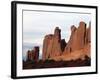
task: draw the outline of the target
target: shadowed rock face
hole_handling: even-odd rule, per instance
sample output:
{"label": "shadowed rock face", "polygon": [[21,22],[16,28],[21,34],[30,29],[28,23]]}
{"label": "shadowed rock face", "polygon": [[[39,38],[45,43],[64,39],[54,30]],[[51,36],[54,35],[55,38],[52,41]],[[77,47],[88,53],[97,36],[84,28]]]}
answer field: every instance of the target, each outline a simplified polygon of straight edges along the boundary
{"label": "shadowed rock face", "polygon": [[86,44],[91,42],[91,23],[89,23],[89,26],[86,31]]}
{"label": "shadowed rock face", "polygon": [[61,42],[60,44],[61,40],[61,31],[57,26],[54,31],[54,34],[50,34],[45,36],[43,43],[43,50],[42,54],[43,52],[42,59],[45,60],[52,57],[61,55],[62,52],[61,47]]}
{"label": "shadowed rock face", "polygon": [[63,40],[62,38],[61,43],[61,48],[62,52],[63,52],[67,44],[64,38]]}
{"label": "shadowed rock face", "polygon": [[39,47],[37,46],[35,46],[33,50],[30,51],[29,49],[27,53],[28,57],[28,60],[33,61],[38,61],[39,57]]}

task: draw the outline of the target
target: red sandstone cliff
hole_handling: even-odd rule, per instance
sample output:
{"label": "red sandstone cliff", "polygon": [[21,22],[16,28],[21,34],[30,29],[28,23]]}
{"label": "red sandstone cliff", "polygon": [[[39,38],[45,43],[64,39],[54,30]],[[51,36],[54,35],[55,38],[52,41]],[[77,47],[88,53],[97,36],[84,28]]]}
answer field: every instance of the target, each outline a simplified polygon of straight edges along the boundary
{"label": "red sandstone cliff", "polygon": [[68,40],[67,45],[64,39],[62,41],[61,38],[61,31],[57,26],[55,29],[54,34],[50,34],[45,36],[43,43],[43,52],[42,59],[44,60],[48,59],[52,59],[57,61],[62,60],[73,60],[77,59],[81,58],[79,59],[84,59],[86,55],[87,56],[90,57],[91,40],[91,26],[90,24],[88,28],[86,28],[86,23],[84,22],[80,22],[78,28],[77,28],[74,26],[75,25],[71,26],[71,35],[69,41]]}
{"label": "red sandstone cliff", "polygon": [[61,40],[61,30],[57,27],[56,26],[54,33],[55,34],[50,34],[45,36],[43,43],[43,50],[42,54],[43,52],[42,59],[45,60],[52,57],[56,56],[60,56],[62,54],[61,47],[61,42],[60,44]]}
{"label": "red sandstone cliff", "polygon": [[85,35],[89,33],[88,30],[87,28],[86,30],[86,24],[84,22],[80,22],[79,27],[77,28],[74,26],[71,27],[71,35],[67,45],[65,48],[64,54],[65,53],[70,53],[74,51],[79,50],[83,48],[85,48],[83,47],[87,44],[86,39],[88,39],[88,35]]}

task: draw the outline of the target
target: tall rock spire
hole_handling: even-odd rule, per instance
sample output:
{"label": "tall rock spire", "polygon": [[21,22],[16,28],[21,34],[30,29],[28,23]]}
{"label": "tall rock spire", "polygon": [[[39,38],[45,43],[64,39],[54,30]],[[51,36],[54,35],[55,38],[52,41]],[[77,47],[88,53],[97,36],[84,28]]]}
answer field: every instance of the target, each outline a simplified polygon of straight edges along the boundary
{"label": "tall rock spire", "polygon": [[66,45],[64,53],[67,54],[65,53],[70,53],[76,50],[82,49],[83,48],[85,44],[86,30],[86,23],[82,22],[81,23],[80,21],[79,26],[77,29],[73,24],[71,27],[71,35],[67,45]]}
{"label": "tall rock spire", "polygon": [[52,57],[58,56],[62,53],[61,48],[61,42],[60,44],[61,40],[61,29],[60,31],[59,27],[56,27],[54,31],[54,34],[50,34],[45,36],[43,43],[43,49],[42,54],[43,52],[42,59],[45,60]]}

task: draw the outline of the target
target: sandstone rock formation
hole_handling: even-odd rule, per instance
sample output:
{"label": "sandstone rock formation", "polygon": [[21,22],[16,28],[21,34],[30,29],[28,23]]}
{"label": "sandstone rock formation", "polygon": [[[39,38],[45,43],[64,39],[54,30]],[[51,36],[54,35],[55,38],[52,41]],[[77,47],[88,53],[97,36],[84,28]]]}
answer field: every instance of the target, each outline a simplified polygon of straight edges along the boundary
{"label": "sandstone rock formation", "polygon": [[90,53],[92,52],[90,50],[91,46],[92,45],[88,44],[86,45],[85,45],[83,49],[78,50],[65,54],[63,54],[60,56],[49,58],[49,60],[62,61],[66,61],[77,60],[78,59],[85,60],[86,57],[89,57],[90,59],[91,55]]}
{"label": "sandstone rock formation", "polygon": [[45,36],[43,43],[43,52],[42,59],[44,60],[48,59],[52,59],[57,61],[62,60],[73,60],[77,59],[81,58],[79,59],[83,59],[87,56],[90,57],[90,55],[91,51],[90,53],[91,45],[91,26],[90,24],[92,23],[90,23],[88,28],[86,28],[86,23],[81,21],[79,24],[78,28],[76,28],[73,24],[71,27],[71,35],[68,42],[66,43],[67,42],[63,39],[61,39],[61,31],[57,26],[55,29],[54,34],[50,34]]}
{"label": "sandstone rock formation", "polygon": [[70,53],[76,50],[82,49],[83,48],[85,44],[86,30],[86,24],[84,22],[80,22],[79,27],[77,28],[74,26],[71,27],[71,35],[67,45],[65,48],[64,54],[65,53]]}
{"label": "sandstone rock formation", "polygon": [[[91,46],[90,48],[91,44],[90,45],[91,39],[90,40],[91,35],[91,27],[90,29],[91,25],[90,24],[88,28],[86,28],[86,23],[82,22],[81,21],[78,28],[77,28],[74,26],[71,27],[71,35],[67,45],[66,46],[64,51],[63,54],[67,54],[65,55],[69,58],[67,58],[66,59],[70,58],[68,59],[72,59],[79,58],[83,59],[83,57],[81,56],[78,55],[84,55],[84,57],[86,56],[90,57],[90,50]],[[70,57],[68,57],[69,55]],[[75,57],[76,56],[78,57]]]}
{"label": "sandstone rock formation", "polygon": [[87,27],[85,22],[81,22],[83,21],[80,22],[78,27],[75,27],[73,24],[71,27],[71,34],[68,42],[65,41],[65,39],[61,39],[61,29],[60,31],[59,27],[56,27],[54,31],[54,34],[48,34],[45,36],[43,41],[42,60],[39,60],[39,48],[40,47],[36,46],[31,50],[28,50],[27,53],[27,61],[23,61],[23,69],[29,69],[44,68],[65,67],[70,67],[87,66],[91,66],[91,24],[90,22],[88,27]]}
{"label": "sandstone rock formation", "polygon": [[43,50],[42,54],[43,52],[42,59],[45,60],[52,57],[61,55],[62,52],[61,47],[61,31],[58,26],[57,28],[56,26],[54,33],[55,34],[50,34],[45,36],[43,43]]}
{"label": "sandstone rock formation", "polygon": [[37,46],[35,46],[33,50],[28,50],[27,55],[28,55],[28,59],[26,60],[34,61],[38,61],[39,57],[39,47]]}

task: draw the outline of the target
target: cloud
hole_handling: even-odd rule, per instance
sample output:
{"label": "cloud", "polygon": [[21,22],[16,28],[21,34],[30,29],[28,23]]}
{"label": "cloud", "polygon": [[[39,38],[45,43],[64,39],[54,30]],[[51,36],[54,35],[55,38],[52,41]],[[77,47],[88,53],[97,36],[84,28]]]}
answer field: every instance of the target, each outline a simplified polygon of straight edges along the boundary
{"label": "cloud", "polygon": [[[32,34],[34,38],[40,37],[41,38],[40,36],[50,33],[53,33],[55,27],[58,26],[60,27],[63,33],[65,32],[69,32],[71,24],[72,25],[76,25],[74,26],[78,27],[80,21],[83,21],[87,23],[88,24],[91,19],[91,15],[89,14],[82,14],[66,13],[60,13],[46,12],[42,12],[28,11],[24,11],[23,18],[23,31],[25,35],[26,38],[31,38],[32,36]],[[62,34],[63,35],[64,37],[64,34]],[[70,35],[68,34],[67,34],[66,35]],[[31,36],[31,37],[27,37],[30,36]]]}

